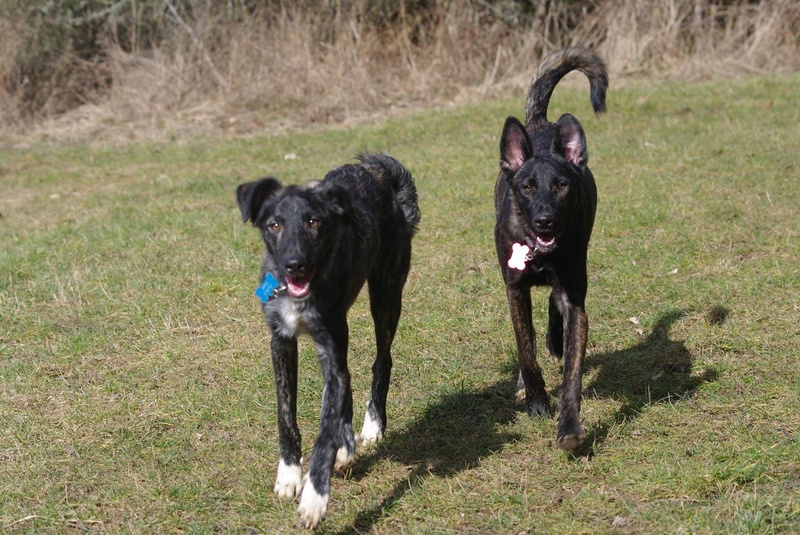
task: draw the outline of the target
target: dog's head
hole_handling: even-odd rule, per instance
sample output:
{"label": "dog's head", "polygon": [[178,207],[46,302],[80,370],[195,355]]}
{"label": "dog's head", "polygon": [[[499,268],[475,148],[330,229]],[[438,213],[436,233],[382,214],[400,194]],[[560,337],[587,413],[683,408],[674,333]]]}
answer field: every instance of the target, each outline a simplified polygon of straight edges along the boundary
{"label": "dog's head", "polygon": [[273,178],[265,178],[240,185],[235,192],[244,223],[249,221],[260,230],[268,252],[273,259],[278,279],[285,281],[288,295],[296,299],[302,299],[310,295],[312,282],[318,268],[328,259],[330,251],[335,247],[340,226],[347,217],[351,206],[349,197],[344,190],[315,182],[305,187],[293,186],[283,187],[279,181]]}
{"label": "dog's head", "polygon": [[538,253],[547,254],[555,249],[581,193],[582,180],[587,171],[588,156],[584,132],[576,117],[565,113],[554,126],[552,142],[549,154],[534,154],[533,145],[525,128],[519,120],[514,117],[507,118],[502,134],[500,148],[500,167],[518,203],[530,232],[531,244]]}

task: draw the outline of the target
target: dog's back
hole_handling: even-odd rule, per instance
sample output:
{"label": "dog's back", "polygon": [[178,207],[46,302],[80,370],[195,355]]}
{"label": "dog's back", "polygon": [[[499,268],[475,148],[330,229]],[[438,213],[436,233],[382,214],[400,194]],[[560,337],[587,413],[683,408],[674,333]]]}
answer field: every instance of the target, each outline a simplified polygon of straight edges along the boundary
{"label": "dog's back", "polygon": [[360,164],[349,164],[334,169],[328,173],[323,181],[325,185],[343,188],[350,192],[355,207],[370,213],[375,219],[382,233],[389,232],[393,235],[398,234],[403,237],[411,238],[416,232],[420,217],[416,187],[409,171],[395,159],[383,153],[370,153],[366,152],[359,155]]}

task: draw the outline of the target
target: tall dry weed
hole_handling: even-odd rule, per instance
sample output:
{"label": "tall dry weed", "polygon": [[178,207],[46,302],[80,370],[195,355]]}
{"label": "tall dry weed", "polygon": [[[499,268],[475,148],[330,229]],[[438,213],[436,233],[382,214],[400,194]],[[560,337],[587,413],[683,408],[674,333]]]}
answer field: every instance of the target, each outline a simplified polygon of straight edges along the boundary
{"label": "tall dry weed", "polygon": [[[220,129],[242,132],[263,130],[266,126],[335,122],[409,106],[430,106],[458,100],[471,100],[512,88],[524,88],[544,54],[566,46],[587,46],[597,49],[608,62],[613,76],[704,78],[736,75],[746,72],[788,71],[800,68],[800,3],[792,0],[753,2],[745,0],[550,0],[520,12],[520,7],[535,5],[512,0],[490,3],[467,0],[439,0],[388,2],[369,0],[326,2],[264,2],[264,7],[233,17],[192,2],[193,10],[180,10],[171,1],[162,0],[175,11],[163,10],[157,26],[166,35],[157,45],[146,47],[129,24],[124,47],[114,32],[107,33],[102,65],[83,65],[83,76],[91,76],[92,67],[108,79],[102,94],[67,114],[59,113],[37,123],[44,135],[97,135],[156,136],[167,132]],[[6,125],[14,122],[15,96],[0,89],[0,105]],[[0,37],[0,55],[13,55],[13,32]]]}
{"label": "tall dry weed", "polygon": [[759,2],[707,2],[683,0],[612,0],[595,14],[597,27],[605,28],[605,34],[600,48],[614,72],[643,74],[694,79],[735,76],[747,72],[775,72],[795,70],[800,66],[798,51],[800,44],[800,3],[793,0],[779,0]]}
{"label": "tall dry weed", "polygon": [[19,112],[18,113],[19,105],[16,98],[7,88],[9,85],[9,78],[13,75],[7,70],[12,69],[20,49],[24,43],[9,20],[4,19],[0,19],[0,33],[3,37],[0,40],[0,125],[12,125],[17,123]]}

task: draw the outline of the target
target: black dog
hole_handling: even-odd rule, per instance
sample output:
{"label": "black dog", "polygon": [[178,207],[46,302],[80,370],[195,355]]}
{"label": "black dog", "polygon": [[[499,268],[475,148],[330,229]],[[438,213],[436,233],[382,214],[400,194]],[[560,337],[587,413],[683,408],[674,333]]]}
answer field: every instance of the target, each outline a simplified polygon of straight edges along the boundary
{"label": "black dog", "polygon": [[[358,165],[345,165],[329,172],[323,181],[304,186],[283,186],[273,177],[239,185],[236,196],[244,219],[260,229],[266,248],[260,276],[263,313],[272,335],[271,349],[278,401],[280,459],[274,491],[281,497],[293,497],[302,493],[298,510],[300,526],[315,528],[325,516],[329,499],[331,470],[344,471],[354,462],[355,446],[351,384],[347,363],[348,339],[347,313],[367,280],[377,345],[370,398],[360,438],[364,443],[380,440],[386,428],[386,402],[392,364],[390,351],[400,315],[402,292],[410,266],[411,242],[420,218],[416,190],[411,174],[396,160],[384,154],[363,154]],[[315,345],[324,380],[320,429],[308,466],[308,475],[302,478],[300,433],[296,421],[296,405],[298,362],[297,335],[309,333]]]}
{"label": "black dog", "polygon": [[517,392],[517,401],[524,402],[529,415],[551,416],[551,408],[541,370],[536,359],[535,331],[532,324],[530,288],[535,285],[551,285],[547,347],[553,358],[564,358],[563,382],[559,394],[559,412],[557,430],[557,446],[568,451],[574,450],[583,442],[584,432],[579,418],[582,368],[587,342],[588,322],[584,307],[587,288],[587,251],[596,211],[597,193],[594,177],[587,166],[588,157],[584,132],[578,120],[566,113],[554,124],[547,121],[547,109],[553,90],[560,79],[572,70],[580,70],[590,79],[592,105],[596,112],[605,111],[605,94],[608,84],[605,66],[599,58],[586,50],[572,48],[554,54],[545,59],[528,91],[525,126],[512,116],[506,120],[500,144],[500,171],[495,187],[495,244],[505,283],[508,302],[517,346],[520,371]]}

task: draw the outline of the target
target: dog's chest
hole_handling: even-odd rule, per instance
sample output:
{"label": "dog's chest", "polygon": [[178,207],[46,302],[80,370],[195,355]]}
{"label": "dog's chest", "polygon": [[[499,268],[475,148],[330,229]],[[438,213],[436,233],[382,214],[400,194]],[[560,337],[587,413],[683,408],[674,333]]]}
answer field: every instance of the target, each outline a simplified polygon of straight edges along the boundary
{"label": "dog's chest", "polygon": [[273,329],[281,335],[287,337],[293,337],[308,331],[307,326],[312,319],[313,313],[306,301],[298,301],[288,298],[283,298],[277,300],[268,310],[267,314]]}

